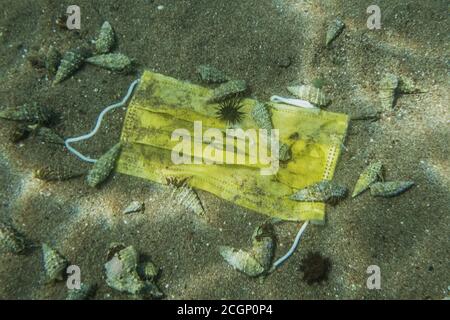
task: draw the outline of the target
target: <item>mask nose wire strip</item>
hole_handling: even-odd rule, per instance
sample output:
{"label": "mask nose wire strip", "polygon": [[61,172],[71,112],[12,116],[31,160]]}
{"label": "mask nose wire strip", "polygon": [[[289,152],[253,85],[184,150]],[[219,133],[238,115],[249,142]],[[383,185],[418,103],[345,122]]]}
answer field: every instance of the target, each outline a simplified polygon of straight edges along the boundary
{"label": "mask nose wire strip", "polygon": [[100,114],[97,119],[96,125],[92,131],[87,134],[77,137],[69,138],[65,140],[65,145],[67,149],[78,157],[82,160],[90,163],[94,163],[98,160],[85,156],[78,151],[69,144],[89,139],[95,135],[99,129],[101,125],[102,120],[106,113],[116,108],[124,106],[128,101],[132,94],[134,89],[139,82],[139,78],[138,80],[133,81],[130,86],[126,95],[120,102],[116,103],[105,108]]}
{"label": "mask nose wire strip", "polygon": [[270,273],[274,271],[290,257],[294,252],[298,246],[301,237],[305,230],[307,226],[309,221],[305,221],[301,227],[295,239],[293,244],[287,253],[276,261],[273,265],[269,272]]}

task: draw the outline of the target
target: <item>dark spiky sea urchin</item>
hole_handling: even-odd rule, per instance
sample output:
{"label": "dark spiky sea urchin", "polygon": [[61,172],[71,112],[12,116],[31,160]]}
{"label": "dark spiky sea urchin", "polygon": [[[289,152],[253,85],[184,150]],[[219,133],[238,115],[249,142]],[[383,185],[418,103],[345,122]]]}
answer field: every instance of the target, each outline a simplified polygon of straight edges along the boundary
{"label": "dark spiky sea urchin", "polygon": [[218,118],[231,124],[235,124],[241,121],[242,117],[245,113],[240,111],[243,106],[241,103],[242,98],[236,95],[220,103],[217,110],[216,114]]}
{"label": "dark spiky sea urchin", "polygon": [[322,256],[319,252],[309,252],[306,256],[301,262],[300,269],[303,273],[303,280],[307,282],[308,285],[311,285],[315,283],[319,283],[328,279],[328,275],[331,269],[332,264],[330,259]]}

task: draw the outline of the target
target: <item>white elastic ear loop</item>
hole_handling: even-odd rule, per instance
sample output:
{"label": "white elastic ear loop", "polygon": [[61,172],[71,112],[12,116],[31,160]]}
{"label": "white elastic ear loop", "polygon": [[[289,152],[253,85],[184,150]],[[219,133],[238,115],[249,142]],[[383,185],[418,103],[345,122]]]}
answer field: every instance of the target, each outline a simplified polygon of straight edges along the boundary
{"label": "white elastic ear loop", "polygon": [[70,143],[77,142],[89,139],[95,135],[99,129],[101,125],[102,120],[106,113],[116,108],[124,106],[127,102],[131,96],[135,87],[139,82],[139,78],[138,80],[133,81],[129,88],[127,93],[125,97],[119,102],[109,106],[104,109],[100,114],[97,119],[96,125],[92,131],[87,134],[77,137],[69,138],[65,140],[65,145],[68,150],[84,161],[94,163],[98,160],[85,156],[78,151],[70,145]]}
{"label": "white elastic ear loop", "polygon": [[298,246],[300,239],[304,232],[307,226],[309,221],[305,221],[298,232],[293,244],[287,253],[276,261],[272,266],[272,267],[269,272],[272,272],[287,260],[294,252]]}
{"label": "white elastic ear loop", "polygon": [[303,108],[310,109],[319,109],[309,102],[305,100],[289,98],[282,97],[280,96],[275,95],[270,98],[270,100],[273,102],[278,103],[282,103],[291,105]]}

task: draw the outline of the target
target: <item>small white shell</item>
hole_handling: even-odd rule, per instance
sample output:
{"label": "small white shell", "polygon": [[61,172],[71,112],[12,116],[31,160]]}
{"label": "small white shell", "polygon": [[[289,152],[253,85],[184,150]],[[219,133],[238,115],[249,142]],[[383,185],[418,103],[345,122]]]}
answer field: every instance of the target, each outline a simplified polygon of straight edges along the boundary
{"label": "small white shell", "polygon": [[144,203],[143,203],[139,201],[133,201],[123,210],[123,214],[129,214],[133,213],[140,212],[144,211],[145,207]]}
{"label": "small white shell", "polygon": [[313,86],[305,85],[300,85],[296,86],[291,86],[287,88],[290,93],[303,100],[305,100],[319,107],[324,107],[328,105],[331,101],[325,94],[322,90]]}

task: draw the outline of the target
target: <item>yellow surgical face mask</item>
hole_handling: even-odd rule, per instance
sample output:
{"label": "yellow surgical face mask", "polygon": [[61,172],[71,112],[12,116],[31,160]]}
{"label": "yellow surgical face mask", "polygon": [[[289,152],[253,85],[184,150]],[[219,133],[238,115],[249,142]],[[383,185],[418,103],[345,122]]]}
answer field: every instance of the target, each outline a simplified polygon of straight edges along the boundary
{"label": "yellow surgical face mask", "polygon": [[[239,138],[233,140],[233,148],[226,149],[228,123],[217,118],[217,104],[207,103],[213,90],[147,71],[142,76],[138,89],[129,105],[122,133],[123,150],[118,162],[118,172],[151,180],[160,183],[166,183],[168,178],[187,178],[189,186],[210,192],[219,197],[260,213],[285,220],[296,221],[324,219],[325,207],[323,203],[297,202],[287,198],[299,189],[322,180],[332,179],[348,124],[348,117],[343,114],[303,109],[282,104],[270,103],[273,127],[279,131],[280,144],[287,144],[291,149],[291,160],[279,163],[279,168],[274,175],[262,175],[262,169],[271,167],[270,158],[261,157],[259,162],[255,160],[255,152],[250,151],[249,143],[257,150],[263,150],[259,136],[242,139],[248,144],[240,143]],[[259,129],[250,114],[257,101],[250,99],[243,99],[241,111],[245,113],[238,127],[245,132],[250,129]],[[190,164],[179,164],[173,162],[173,152],[182,148],[184,142],[186,144],[184,149],[192,160]],[[220,155],[211,151],[211,137],[211,132],[222,132],[224,139],[216,150],[224,150]],[[227,156],[237,159],[237,154],[245,154],[245,163],[224,161],[220,164],[209,164],[220,158],[226,160]],[[189,138],[179,139],[184,134]]]}

